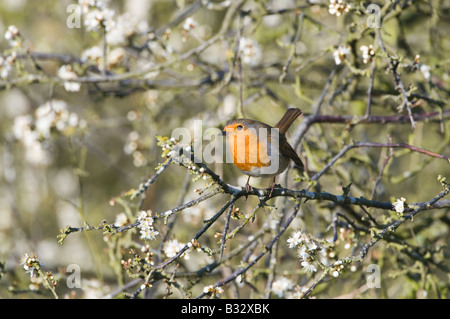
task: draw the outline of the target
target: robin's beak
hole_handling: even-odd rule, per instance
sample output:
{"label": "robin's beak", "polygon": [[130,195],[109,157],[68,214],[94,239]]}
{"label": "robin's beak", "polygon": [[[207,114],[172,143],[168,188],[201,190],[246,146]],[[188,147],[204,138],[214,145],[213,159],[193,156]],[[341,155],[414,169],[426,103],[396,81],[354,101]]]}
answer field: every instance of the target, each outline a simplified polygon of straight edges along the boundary
{"label": "robin's beak", "polygon": [[222,130],[218,135],[219,136],[226,136],[227,133],[226,130]]}

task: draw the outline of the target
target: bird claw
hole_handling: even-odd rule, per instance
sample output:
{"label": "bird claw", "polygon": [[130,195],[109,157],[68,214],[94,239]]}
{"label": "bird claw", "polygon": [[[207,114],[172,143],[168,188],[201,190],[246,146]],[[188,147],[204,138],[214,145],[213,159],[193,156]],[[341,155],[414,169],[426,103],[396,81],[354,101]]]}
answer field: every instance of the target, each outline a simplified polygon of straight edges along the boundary
{"label": "bird claw", "polygon": [[279,188],[283,187],[279,184],[275,184],[275,183],[270,187],[266,188],[266,190],[270,191],[268,197],[270,198],[272,195],[274,188]]}
{"label": "bird claw", "polygon": [[246,193],[245,198],[246,201],[248,198],[248,194],[252,192],[253,192],[253,187],[249,185],[249,184],[248,182],[245,186]]}

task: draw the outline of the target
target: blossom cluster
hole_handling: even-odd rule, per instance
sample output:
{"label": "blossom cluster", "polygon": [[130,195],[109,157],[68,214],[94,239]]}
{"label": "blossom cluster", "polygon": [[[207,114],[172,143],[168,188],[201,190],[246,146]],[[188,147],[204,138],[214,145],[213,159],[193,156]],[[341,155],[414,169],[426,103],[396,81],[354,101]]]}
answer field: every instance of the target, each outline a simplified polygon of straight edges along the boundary
{"label": "blossom cluster", "polygon": [[339,47],[333,52],[333,56],[336,65],[340,65],[346,58],[350,53],[350,48],[345,46],[339,45]]}
{"label": "blossom cluster", "polygon": [[[186,244],[179,242],[176,238],[172,240],[168,241],[164,244],[163,249],[164,254],[168,257],[171,258],[177,255],[186,245]],[[185,251],[181,256],[187,261],[190,257],[187,251]],[[190,244],[189,242],[188,246],[192,246],[191,242]]]}
{"label": "blossom cluster", "polygon": [[52,289],[56,286],[57,282],[52,272],[44,272],[42,268],[43,265],[37,256],[32,254],[30,255],[26,254],[21,257],[20,262],[26,272],[26,273],[30,274],[30,283],[28,287],[31,291],[37,291],[40,289],[40,285],[43,284],[48,288]]}
{"label": "blossom cluster", "polygon": [[[7,54],[3,55],[5,56],[0,56],[0,79],[6,79],[12,70],[13,65],[17,59],[17,53],[15,50]],[[10,46],[14,49],[20,47],[22,44],[23,40],[19,30],[16,26],[10,25],[4,35],[4,37],[8,42]]]}
{"label": "blossom cluster", "polygon": [[301,230],[294,232],[291,236],[287,241],[289,248],[293,248],[298,247],[298,256],[301,261],[301,264],[305,271],[316,272],[317,270],[313,263],[315,259],[315,255],[321,248],[305,234]]}
{"label": "blossom cluster", "polygon": [[21,46],[22,40],[19,29],[15,26],[14,25],[10,25],[5,33],[4,37],[9,43],[12,48]]}
{"label": "blossom cluster", "polygon": [[307,291],[307,287],[303,286],[296,285],[288,278],[283,276],[279,276],[272,284],[271,290],[275,294],[280,298],[295,299],[300,299],[305,295],[303,294]]}
{"label": "blossom cluster", "polygon": [[210,285],[205,287],[204,286],[203,292],[212,296],[219,295],[217,294],[221,294],[225,291],[220,287],[216,287],[212,285]]}
{"label": "blossom cluster", "polygon": [[109,1],[103,0],[78,0],[84,15],[84,25],[88,31],[98,31],[102,28],[106,33],[106,40],[109,45],[127,45],[127,40],[138,32],[143,32],[148,29],[146,21],[137,22],[129,13],[125,13],[116,17],[115,16],[115,11],[108,7]]}
{"label": "blossom cluster", "polygon": [[42,264],[38,258],[38,257],[32,254],[31,256],[27,254],[26,254],[21,257],[20,265],[21,264],[22,265],[26,272],[30,274],[30,277],[39,277],[39,272],[41,269]]}
{"label": "blossom cluster", "polygon": [[46,165],[51,162],[50,156],[44,147],[45,142],[51,138],[51,132],[56,131],[65,134],[71,134],[78,128],[84,128],[86,124],[85,120],[80,120],[76,113],[69,112],[66,102],[59,100],[50,100],[37,108],[33,116],[29,114],[17,116],[14,121],[13,130],[13,134],[14,138],[22,143],[26,147],[25,157],[27,161],[33,164],[41,164]]}
{"label": "blossom cluster", "polygon": [[5,79],[7,78],[12,70],[12,67],[17,58],[17,54],[14,50],[12,53],[4,57],[2,56],[0,56],[0,78]]}
{"label": "blossom cluster", "polygon": [[347,12],[351,9],[351,5],[344,2],[345,1],[339,0],[330,0],[329,9],[329,13],[333,15],[339,16],[346,12]]}
{"label": "blossom cluster", "polygon": [[373,57],[375,56],[375,52],[373,47],[372,45],[366,46],[364,45],[360,47],[360,51],[362,51],[362,53],[363,63],[365,64],[372,61]]}
{"label": "blossom cluster", "polygon": [[141,151],[141,145],[139,133],[135,131],[132,131],[128,134],[126,142],[124,146],[124,152],[128,155],[132,155],[133,157],[133,162],[134,166],[139,167],[145,166],[148,162],[145,156]]}
{"label": "blossom cluster", "polygon": [[274,294],[281,298],[285,293],[285,292],[289,290],[294,286],[293,282],[289,279],[283,276],[284,277],[280,277],[272,283],[272,285],[271,289]]}
{"label": "blossom cluster", "polygon": [[79,4],[84,15],[84,24],[88,31],[94,30],[98,30],[100,28],[104,28],[107,32],[111,29],[113,22],[112,18],[114,14],[114,10],[109,9],[107,5],[109,1],[103,0],[79,0]]}
{"label": "blossom cluster", "polygon": [[153,211],[150,210],[146,211],[141,211],[139,214],[138,219],[139,223],[138,228],[140,228],[141,239],[148,240],[154,240],[159,233],[159,232],[154,229],[153,224],[154,220],[152,217],[152,212]]}
{"label": "blossom cluster", "polygon": [[142,266],[146,264],[147,265],[154,265],[154,255],[149,245],[144,245],[146,246],[142,246],[141,250],[145,255],[144,259],[137,253],[135,249],[130,249],[129,253],[134,257],[132,258],[128,258],[127,260],[123,259],[121,260],[121,264],[124,269],[126,269],[130,270],[133,268],[141,269],[142,271]]}
{"label": "blossom cluster", "polygon": [[64,83],[65,90],[69,92],[76,92],[80,91],[81,83],[72,81],[69,80],[75,80],[78,76],[74,71],[71,65],[62,65],[58,71],[58,77],[64,80],[66,80]]}

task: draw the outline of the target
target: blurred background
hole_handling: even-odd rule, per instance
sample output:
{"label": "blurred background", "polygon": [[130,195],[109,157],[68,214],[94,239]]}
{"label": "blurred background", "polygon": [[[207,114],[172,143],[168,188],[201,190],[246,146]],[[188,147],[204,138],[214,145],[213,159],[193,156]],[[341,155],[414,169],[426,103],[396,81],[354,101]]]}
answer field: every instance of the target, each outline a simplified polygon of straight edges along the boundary
{"label": "blurred background", "polygon": [[[146,243],[137,238],[111,242],[101,230],[70,234],[60,246],[57,237],[63,227],[97,226],[103,221],[120,224],[121,212],[137,217],[136,200],[128,201],[122,195],[154,175],[156,166],[165,161],[155,135],[170,137],[174,128],[185,127],[192,131],[194,120],[202,120],[203,128],[221,128],[230,119],[240,115],[274,125],[289,107],[300,107],[306,117],[312,115],[321,100],[319,115],[356,117],[365,115],[371,81],[371,114],[389,118],[407,113],[384,54],[375,40],[375,30],[367,26],[367,1],[347,1],[349,8],[333,9],[330,1],[242,1],[232,16],[230,1],[149,0],[97,1],[90,8],[82,1],[2,0],[0,4],[0,48],[2,52],[0,95],[0,232],[0,298],[32,298],[53,297],[49,291],[32,285],[19,260],[25,254],[36,254],[46,270],[52,271],[60,282],[56,288],[60,297],[97,298],[112,292],[131,279],[121,268],[120,260],[127,259],[129,249]],[[379,2],[383,19],[381,33],[386,49],[399,63],[398,70],[413,107],[412,112],[430,119],[417,121],[413,130],[409,121],[378,122],[373,124],[324,121],[310,126],[297,148],[310,176],[319,171],[345,146],[354,142],[405,143],[443,155],[450,155],[448,111],[450,53],[450,1],[397,1],[390,5]],[[399,230],[398,236],[412,245],[400,247],[391,242],[380,243],[367,258],[367,264],[376,262],[383,268],[383,289],[355,291],[355,286],[363,286],[366,265],[359,266],[317,290],[317,298],[340,296],[382,298],[448,297],[449,208],[426,211]],[[391,201],[403,197],[410,203],[428,201],[443,189],[436,179],[439,174],[450,178],[449,161],[404,149],[358,148],[350,151],[320,178],[313,190],[342,194],[342,187],[352,183],[351,196],[371,199],[376,179],[383,172],[372,197],[377,201]],[[199,196],[194,189],[205,187],[209,181],[193,181],[186,168],[171,164],[147,191],[143,209],[161,213]],[[203,225],[202,220],[213,216],[224,203],[224,196],[219,195],[183,211],[176,220],[170,237],[187,244]],[[342,209],[331,203],[309,201],[291,226],[328,240],[333,236],[329,228],[333,212]],[[301,269],[296,252],[285,245],[290,229],[280,240],[279,265],[276,278],[287,277],[293,285],[303,285],[311,279]],[[242,187],[246,180],[232,164],[218,164],[209,167],[229,183]],[[80,265],[83,289],[65,289],[66,268],[69,264]],[[182,262],[185,271],[193,271],[215,259],[195,251],[189,260]],[[342,256],[357,252],[366,237],[354,235],[350,248],[344,248],[349,239],[341,239],[342,248],[335,254]],[[214,232],[222,232],[224,223],[222,219],[204,238],[202,245],[219,249]],[[256,221],[247,226],[241,236],[245,239],[260,228],[267,213],[261,211]],[[222,277],[216,274],[192,289],[194,296]],[[287,187],[301,189],[308,185],[306,177],[289,178]],[[132,74],[119,81],[95,82],[96,76]],[[250,212],[258,202],[256,198],[236,203],[243,212]],[[152,292],[151,298],[162,298],[165,286],[161,284]],[[290,141],[295,141],[300,118],[287,135]],[[377,218],[391,217],[388,212],[369,210]],[[248,286],[240,296],[257,297]],[[265,187],[269,182],[253,179],[254,186]],[[418,251],[417,260],[401,250]],[[96,5],[103,16],[90,17]],[[373,56],[360,48],[375,46]],[[230,270],[240,263],[237,258],[231,261]],[[253,284],[263,290],[264,284],[256,280]],[[107,48],[107,60],[103,55],[104,40]],[[83,82],[69,82],[76,78],[89,79]],[[148,243],[156,249],[160,241]],[[186,297],[175,291],[173,297]],[[151,72],[138,73],[153,68]]]}

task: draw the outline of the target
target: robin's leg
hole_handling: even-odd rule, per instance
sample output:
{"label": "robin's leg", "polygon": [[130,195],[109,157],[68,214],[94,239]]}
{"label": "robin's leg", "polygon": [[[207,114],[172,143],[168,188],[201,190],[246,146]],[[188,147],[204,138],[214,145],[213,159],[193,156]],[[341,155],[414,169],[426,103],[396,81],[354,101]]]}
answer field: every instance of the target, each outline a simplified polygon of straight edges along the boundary
{"label": "robin's leg", "polygon": [[275,186],[276,185],[275,182],[276,176],[274,176],[273,179],[272,186],[271,184],[270,190],[269,197],[271,197]]}
{"label": "robin's leg", "polygon": [[253,189],[249,184],[250,178],[252,176],[249,176],[247,181],[245,185],[246,192],[249,193],[249,192],[254,190]]}

